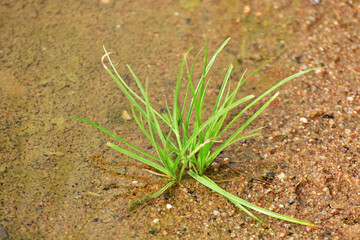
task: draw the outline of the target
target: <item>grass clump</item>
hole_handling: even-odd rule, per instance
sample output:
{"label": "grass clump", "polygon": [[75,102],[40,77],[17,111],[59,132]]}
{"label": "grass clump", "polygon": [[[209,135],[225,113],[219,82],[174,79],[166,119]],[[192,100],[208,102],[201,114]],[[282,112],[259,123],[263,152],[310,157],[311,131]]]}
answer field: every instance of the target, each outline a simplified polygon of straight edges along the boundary
{"label": "grass clump", "polygon": [[[309,222],[282,215],[259,207],[236,196],[224,190],[208,177],[203,174],[221,151],[241,140],[259,135],[259,129],[243,133],[243,131],[280,93],[276,93],[236,130],[230,137],[223,141],[219,140],[242,114],[259,101],[287,82],[314,69],[305,70],[288,77],[279,82],[259,96],[250,95],[239,99],[235,98],[241,86],[254,74],[270,61],[266,62],[245,78],[245,71],[232,92],[230,86],[230,75],[234,66],[230,65],[226,73],[211,115],[207,120],[203,118],[203,110],[205,102],[205,93],[209,82],[207,76],[216,58],[231,38],[227,38],[209,60],[207,46],[205,38],[205,55],[201,78],[195,86],[193,79],[194,66],[201,51],[198,52],[192,65],[188,65],[187,56],[191,49],[186,54],[181,62],[180,68],[174,93],[174,99],[171,107],[167,105],[167,112],[158,111],[152,106],[148,94],[148,80],[144,88],[131,68],[127,66],[138,87],[140,95],[131,89],[117,71],[104,47],[105,54],[110,63],[111,69],[104,64],[105,69],[126,96],[132,105],[132,114],[139,128],[155,149],[157,154],[153,155],[133,145],[121,137],[91,121],[81,117],[72,117],[88,123],[109,135],[119,140],[133,151],[126,150],[111,142],[107,142],[108,146],[126,155],[150,166],[169,178],[169,183],[154,194],[147,197],[147,199],[157,197],[177,182],[181,181],[182,177],[187,174],[204,185],[227,198],[242,210],[255,219],[266,225],[263,221],[253,214],[249,209],[283,220],[300,224],[314,226]],[[231,110],[247,102],[247,105],[229,122],[224,122]],[[187,85],[184,100],[179,100],[179,95],[183,78],[187,78]]]}

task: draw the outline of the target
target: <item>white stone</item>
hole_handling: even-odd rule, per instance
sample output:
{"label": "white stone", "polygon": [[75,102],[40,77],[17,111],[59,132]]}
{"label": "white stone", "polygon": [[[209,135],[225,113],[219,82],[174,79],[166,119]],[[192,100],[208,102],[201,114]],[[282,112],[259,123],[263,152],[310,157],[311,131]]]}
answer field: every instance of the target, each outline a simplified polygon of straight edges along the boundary
{"label": "white stone", "polygon": [[282,180],[286,178],[286,177],[285,173],[279,173],[281,174],[277,175],[277,178],[280,180]]}
{"label": "white stone", "polygon": [[306,118],[302,117],[301,116],[300,121],[304,123],[308,123],[308,120]]}

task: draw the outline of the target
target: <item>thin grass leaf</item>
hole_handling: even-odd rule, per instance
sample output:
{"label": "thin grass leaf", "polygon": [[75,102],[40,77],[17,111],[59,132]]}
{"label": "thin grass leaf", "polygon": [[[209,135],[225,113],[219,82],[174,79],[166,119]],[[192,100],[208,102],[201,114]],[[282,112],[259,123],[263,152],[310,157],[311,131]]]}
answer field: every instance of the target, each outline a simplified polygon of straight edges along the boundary
{"label": "thin grass leaf", "polygon": [[165,140],[159,126],[155,114],[154,114],[150,103],[147,95],[148,81],[146,81],[146,91],[144,91],[144,98],[146,102],[146,113],[148,117],[148,125],[152,144],[153,143],[154,143],[154,147],[165,168],[167,169],[167,173],[170,173],[169,177],[170,176],[171,176],[175,178],[175,175],[171,165],[169,163],[167,157],[166,150],[163,150],[158,143],[157,140],[155,132],[157,132],[156,129],[161,132],[158,136],[159,136],[164,146],[165,144]]}
{"label": "thin grass leaf", "polygon": [[162,166],[145,158],[133,153],[122,148],[110,142],[108,142],[107,145],[115,150],[128,156],[146,164],[156,169],[161,172],[170,177],[172,177],[171,173],[165,168]]}
{"label": "thin grass leaf", "polygon": [[188,173],[189,175],[207,187],[222,195],[227,198],[234,203],[239,204],[243,206],[251,209],[266,215],[283,220],[299,224],[311,226],[316,226],[312,223],[307,221],[294,218],[273,212],[257,206],[256,205],[242,199],[226,191],[220,187],[208,177],[204,176],[197,175],[197,174],[190,170]]}
{"label": "thin grass leaf", "polygon": [[[230,146],[239,141],[241,141],[245,139],[255,137],[260,135],[260,133],[256,132],[258,129],[255,130],[245,134],[243,134],[235,138],[231,141],[230,142],[226,142],[217,147],[215,151],[218,153],[219,153]],[[209,156],[207,156],[206,160],[203,166],[203,173],[206,169],[206,168],[210,166],[210,165],[218,155],[214,154],[211,154],[209,150]]]}
{"label": "thin grass leaf", "polygon": [[113,63],[112,62],[110,57],[104,45],[103,48],[107,57],[108,60],[112,68],[115,73],[115,75],[113,74],[109,68],[105,65],[104,64],[105,69],[112,78],[134,106],[141,112],[143,116],[145,116],[145,112],[136,101],[132,96],[132,95],[145,105],[145,101],[132,90],[126,83],[117,71]]}
{"label": "thin grass leaf", "polygon": [[[138,87],[142,95],[144,100],[145,100],[145,99],[147,95],[147,91],[145,91],[136,75],[133,71],[129,65],[126,65],[130,72]],[[145,80],[148,81],[148,79]]]}
{"label": "thin grass leaf", "polygon": [[[105,47],[103,47],[106,55],[114,72],[115,72],[115,76],[111,71],[111,70],[104,65],[105,69],[108,73],[113,79],[122,91],[130,101],[142,115],[145,119],[146,117],[145,110],[138,103],[132,96],[133,96],[137,99],[143,104],[145,105],[146,103],[145,99],[143,99],[131,89],[117,71],[111,60],[111,59]],[[128,68],[133,77],[137,84],[143,96],[144,96],[144,90],[140,82],[135,73],[134,73],[129,65],[127,65]],[[162,115],[158,112],[154,110],[157,116],[161,118],[162,120]]]}
{"label": "thin grass leaf", "polygon": [[[267,95],[269,94],[284,84],[295,78],[300,76],[308,72],[313,71],[320,68],[311,68],[313,69],[308,69],[297,73],[290,76],[282,80],[273,86],[258,97],[251,103],[244,108],[223,130],[220,134],[221,135],[228,130],[228,129],[244,112],[255,104]],[[255,70],[250,76],[254,74],[254,72],[258,71],[261,68],[259,68]],[[272,60],[272,59],[263,64],[262,66],[263,66]],[[247,79],[249,78],[248,76]]]}
{"label": "thin grass leaf", "polygon": [[202,143],[193,150],[188,156],[190,158],[194,155],[203,147],[207,144],[211,142],[218,142],[213,139],[208,139]]}
{"label": "thin grass leaf", "polygon": [[[236,94],[243,82],[242,80],[246,71],[245,71],[239,81],[234,91],[232,92],[230,96],[229,97],[230,87],[230,80],[229,82],[228,91],[224,101],[220,108],[217,105],[216,110],[215,112],[215,109],[213,115],[220,109],[222,109],[228,105],[232,104],[233,101]],[[209,137],[213,137],[218,136],[218,137],[222,136],[217,134],[220,130],[228,114],[228,112],[224,114],[223,114],[220,120],[214,122],[209,128],[212,129],[212,135],[206,136]],[[226,75],[225,80],[226,80],[230,77]],[[230,67],[228,71],[230,75],[231,70]],[[225,90],[225,85],[224,88]]]}
{"label": "thin grass leaf", "polygon": [[[174,93],[173,115],[172,121],[173,123],[172,127],[172,131],[174,132],[178,145],[179,148],[181,148],[182,143],[180,135],[179,127],[181,126],[180,123],[182,120],[182,116],[180,111],[179,102],[179,95],[183,73],[183,69],[185,64],[185,60],[186,56],[191,49],[189,49],[184,58],[181,62],[181,64],[178,76],[176,87]],[[168,108],[168,110],[170,116],[170,111]],[[185,105],[186,103],[187,102],[183,103]]]}
{"label": "thin grass leaf", "polygon": [[229,95],[230,91],[230,85],[228,89],[229,89],[227,96],[225,99],[224,103],[223,103],[222,107],[224,107],[232,103],[235,98],[236,95],[241,86],[245,83],[245,80],[243,80],[244,76],[245,76],[246,70],[245,70],[242,75],[236,87],[233,92]]}
{"label": "thin grass leaf", "polygon": [[[201,111],[202,109],[200,105],[199,107],[199,101],[201,101],[201,98],[198,99],[198,96],[199,92],[203,94],[204,94],[204,81],[206,76],[215,60],[217,56],[225,46],[231,38],[226,39],[217,50],[214,54],[209,63],[207,65],[207,56],[208,58],[207,45],[206,38],[204,35],[205,48],[205,52],[204,69],[203,74],[195,90],[192,83],[192,82],[189,78],[189,83],[191,82],[191,91],[193,98],[192,105],[191,103],[190,109],[194,108],[193,107],[193,103],[194,103],[196,112],[196,123],[194,131],[196,131],[196,128],[201,125]],[[188,119],[190,119],[190,115],[188,113]]]}
{"label": "thin grass leaf", "polygon": [[185,145],[184,149],[188,149],[193,142],[204,128],[206,127],[214,121],[215,121],[224,114],[227,113],[234,108],[246,101],[249,100],[254,97],[254,95],[250,95],[248,96],[243,98],[235,102],[223,109],[218,111],[215,115],[212,116],[201,125],[196,131],[194,129],[194,132],[192,136],[188,139],[188,143],[189,144]]}
{"label": "thin grass leaf", "polygon": [[207,64],[208,55],[207,40],[205,34],[204,36],[204,40],[205,50],[204,63],[203,76],[206,76],[206,72]]}
{"label": "thin grass leaf", "polygon": [[231,64],[228,69],[225,76],[221,87],[219,93],[214,107],[213,114],[219,109],[219,106],[223,96],[223,94],[230,78],[231,73],[233,68],[233,65]]}
{"label": "thin grass leaf", "polygon": [[[145,104],[145,101],[133,91],[131,90],[125,82],[120,78],[123,81],[119,81],[117,77],[112,73],[110,69],[106,68],[106,70],[108,73],[113,79],[121,90],[126,96],[129,100],[145,118],[146,115],[145,112],[137,102],[132,96],[131,94],[132,94],[139,100],[144,104]],[[128,91],[126,87],[128,87],[130,90],[130,92]],[[122,84],[125,83],[124,85]]]}
{"label": "thin grass leaf", "polygon": [[[202,48],[197,54],[193,62],[191,70],[190,70],[188,66],[187,61],[185,62],[188,76],[188,89],[190,89],[190,94],[191,92],[192,96],[196,96],[192,78],[193,74],[194,67],[198,57],[202,50]],[[190,120],[191,116],[193,111],[196,99],[196,98],[193,97],[190,103],[190,104],[185,122],[184,126],[187,133]]]}
{"label": "thin grass leaf", "polygon": [[157,161],[160,161],[160,159],[138,148],[125,140],[119,136],[113,133],[97,124],[87,119],[80,117],[73,116],[69,116],[69,118],[77,119],[87,123],[91,125],[105,133],[119,140],[124,143],[128,146],[132,148],[134,150],[148,157]]}
{"label": "thin grass leaf", "polygon": [[157,192],[153,194],[148,196],[149,199],[152,199],[157,197],[164,193],[167,189],[176,183],[176,181],[172,181],[167,184]]}
{"label": "thin grass leaf", "polygon": [[[183,69],[185,64],[187,67],[187,60],[186,60],[188,55],[191,51],[193,48],[191,47],[185,54],[181,62],[181,66],[180,67],[178,76],[176,89],[174,93],[174,106],[178,105],[178,109],[180,109],[178,99],[181,85],[181,81],[183,76]],[[185,109],[187,97],[188,95],[188,89],[187,89],[183,104],[183,107],[180,113],[179,113],[182,118]],[[188,67],[185,68],[188,69]],[[197,58],[198,54],[196,57]]]}
{"label": "thin grass leaf", "polygon": [[158,191],[155,193],[151,195],[147,195],[136,201],[132,203],[128,209],[129,212],[133,211],[135,208],[147,201],[157,197],[164,193],[165,191],[176,183],[176,181],[171,181]]}
{"label": "thin grass leaf", "polygon": [[148,133],[146,129],[143,121],[141,120],[140,122],[139,118],[136,113],[133,106],[132,107],[132,113],[135,121],[140,129],[146,137],[151,143],[153,143],[152,138],[149,133]]}
{"label": "thin grass leaf", "polygon": [[[251,212],[242,205],[237,202],[232,201],[234,203],[234,205],[238,207],[248,215],[254,219],[268,227],[268,228],[272,230],[272,228],[258,217]],[[231,200],[229,198],[230,202]]]}
{"label": "thin grass leaf", "polygon": [[209,83],[211,79],[210,77],[209,80],[205,83],[207,84],[203,83],[202,89],[200,90],[198,100],[199,98],[199,103],[198,107],[199,109],[199,113],[198,117],[200,124],[201,122],[202,113],[204,106],[204,102],[207,88]]}
{"label": "thin grass leaf", "polygon": [[221,45],[217,50],[213,56],[212,58],[207,65],[205,70],[205,74],[204,75],[206,76],[213,64],[217,56],[230,40],[232,38],[227,38]]}
{"label": "thin grass leaf", "polygon": [[[261,108],[257,110],[257,112],[250,117],[242,126],[235,131],[235,133],[230,136],[225,142],[226,145],[234,140],[237,136],[239,134],[263,111],[264,111],[267,106],[279,95],[279,92],[277,92],[274,96],[267,101]],[[214,160],[216,156],[221,152],[220,147],[213,152],[212,152],[210,156],[211,160],[213,158]]]}

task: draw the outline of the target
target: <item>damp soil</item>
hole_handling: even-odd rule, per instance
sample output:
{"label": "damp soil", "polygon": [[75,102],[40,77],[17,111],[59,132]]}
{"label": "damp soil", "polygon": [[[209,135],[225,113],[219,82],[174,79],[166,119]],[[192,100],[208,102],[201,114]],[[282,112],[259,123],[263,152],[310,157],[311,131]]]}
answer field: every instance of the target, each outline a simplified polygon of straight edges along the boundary
{"label": "damp soil", "polygon": [[[1,1],[0,6],[0,212],[0,239],[19,239],[358,239],[360,232],[360,177],[359,166],[360,144],[360,95],[359,55],[360,51],[360,3],[356,1],[214,1],[116,1],[112,0],[92,1],[35,1]],[[102,46],[119,54],[120,62],[118,69],[131,86],[136,87],[124,63],[129,64],[143,82],[149,80],[150,98],[159,109],[165,106],[165,100],[170,101],[180,61],[187,49],[193,46],[197,50],[203,47],[203,33],[207,36],[210,54],[228,37],[233,38],[215,63],[211,72],[212,79],[207,94],[210,109],[228,66],[234,64],[233,81],[239,79],[244,69],[253,70],[271,57],[277,57],[248,81],[241,94],[258,94],[285,77],[304,69],[323,66],[327,68],[309,73],[283,86],[277,99],[248,129],[263,127],[261,136],[243,141],[224,151],[219,157],[249,176],[240,175],[221,165],[210,168],[207,174],[226,190],[267,209],[315,223],[319,228],[306,227],[258,215],[273,228],[274,232],[244,214],[227,200],[191,179],[187,178],[160,197],[138,206],[129,213],[128,208],[137,200],[160,189],[168,180],[150,173],[143,165],[106,147],[106,142],[113,139],[87,125],[66,116],[83,116],[115,132],[141,148],[152,150],[133,120],[124,120],[122,113],[131,109],[130,104],[101,66]],[[266,184],[255,181],[251,178],[262,178],[272,183]]]}

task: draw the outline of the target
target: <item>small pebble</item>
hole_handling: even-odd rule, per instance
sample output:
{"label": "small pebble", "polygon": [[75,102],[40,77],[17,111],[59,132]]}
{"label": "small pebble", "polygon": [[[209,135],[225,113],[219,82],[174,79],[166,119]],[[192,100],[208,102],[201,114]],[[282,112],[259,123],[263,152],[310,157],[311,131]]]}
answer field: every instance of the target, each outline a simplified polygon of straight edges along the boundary
{"label": "small pebble", "polygon": [[291,205],[295,203],[295,201],[291,200],[287,202],[290,206]]}
{"label": "small pebble", "polygon": [[155,223],[159,222],[159,219],[157,218],[156,217],[153,221],[153,223]]}
{"label": "small pebble", "polygon": [[328,187],[324,187],[322,191],[326,193],[328,196],[330,193],[330,191]]}
{"label": "small pebble", "polygon": [[214,210],[213,213],[215,216],[219,214],[220,212],[216,210]]}
{"label": "small pebble", "polygon": [[243,9],[243,13],[245,14],[249,14],[251,10],[251,8],[247,5],[245,5]]}
{"label": "small pebble", "polygon": [[286,236],[286,234],[282,232],[281,234],[280,232],[278,236],[281,238],[287,237]]}
{"label": "small pebble", "polygon": [[308,123],[308,120],[306,118],[302,117],[301,116],[300,121],[304,123]]}
{"label": "small pebble", "polygon": [[279,173],[281,174],[277,175],[277,178],[280,180],[282,180],[286,178],[286,177],[285,173]]}
{"label": "small pebble", "polygon": [[321,1],[319,0],[311,0],[311,3],[315,6],[321,3]]}
{"label": "small pebble", "polygon": [[109,0],[100,0],[100,2],[104,4],[107,4],[111,1]]}
{"label": "small pebble", "polygon": [[314,118],[320,116],[324,114],[324,110],[323,110],[320,108],[314,108],[316,109],[311,109],[309,112],[309,116],[310,118]]}
{"label": "small pebble", "polygon": [[123,111],[121,116],[123,120],[131,120],[132,119],[130,114],[125,110]]}
{"label": "small pebble", "polygon": [[323,75],[325,74],[326,70],[322,68],[323,69],[317,69],[315,70],[315,74],[320,75],[324,76]]}
{"label": "small pebble", "polygon": [[172,207],[172,205],[170,204],[166,204],[166,208],[169,209],[173,208]]}

